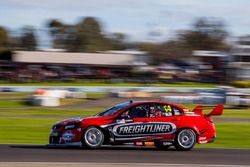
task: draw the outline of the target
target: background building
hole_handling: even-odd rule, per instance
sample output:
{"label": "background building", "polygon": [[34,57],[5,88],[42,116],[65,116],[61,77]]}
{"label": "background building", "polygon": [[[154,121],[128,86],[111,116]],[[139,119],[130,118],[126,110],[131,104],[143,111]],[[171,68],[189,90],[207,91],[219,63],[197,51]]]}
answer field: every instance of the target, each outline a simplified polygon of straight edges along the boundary
{"label": "background building", "polygon": [[250,36],[243,36],[245,37],[240,37],[236,44],[232,50],[230,56],[230,60],[228,66],[228,73],[230,77],[232,80],[243,81],[250,81]]}

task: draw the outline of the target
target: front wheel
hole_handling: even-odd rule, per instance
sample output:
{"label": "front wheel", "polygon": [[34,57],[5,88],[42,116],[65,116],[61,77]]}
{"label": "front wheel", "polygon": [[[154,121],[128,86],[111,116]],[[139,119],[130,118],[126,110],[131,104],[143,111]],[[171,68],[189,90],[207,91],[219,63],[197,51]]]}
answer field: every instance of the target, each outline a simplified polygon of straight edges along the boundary
{"label": "front wheel", "polygon": [[191,129],[181,129],[177,134],[175,138],[174,144],[177,150],[187,151],[192,149],[194,146],[196,142],[196,136],[195,132]]}
{"label": "front wheel", "polygon": [[104,139],[104,135],[102,131],[96,127],[90,127],[86,129],[83,135],[82,143],[83,147],[85,146],[89,148],[97,148],[101,147],[101,146],[103,143]]}

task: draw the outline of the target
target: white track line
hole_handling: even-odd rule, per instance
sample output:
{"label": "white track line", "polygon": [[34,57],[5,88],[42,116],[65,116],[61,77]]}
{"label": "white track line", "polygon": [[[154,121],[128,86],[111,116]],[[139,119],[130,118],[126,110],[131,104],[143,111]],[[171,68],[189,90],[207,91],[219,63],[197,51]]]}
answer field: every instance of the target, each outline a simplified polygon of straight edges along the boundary
{"label": "white track line", "polygon": [[226,165],[208,164],[172,164],[154,163],[91,163],[65,162],[0,162],[0,167],[3,166],[7,165],[12,166],[12,165],[17,167],[21,166],[22,167],[23,165],[28,167],[31,166],[47,166],[45,167],[54,166],[70,166],[95,167],[95,166],[102,167],[116,166],[127,167],[146,167],[144,166],[151,167],[151,166],[158,167],[168,166],[181,167],[191,167],[189,166],[196,167],[249,167],[250,165]]}

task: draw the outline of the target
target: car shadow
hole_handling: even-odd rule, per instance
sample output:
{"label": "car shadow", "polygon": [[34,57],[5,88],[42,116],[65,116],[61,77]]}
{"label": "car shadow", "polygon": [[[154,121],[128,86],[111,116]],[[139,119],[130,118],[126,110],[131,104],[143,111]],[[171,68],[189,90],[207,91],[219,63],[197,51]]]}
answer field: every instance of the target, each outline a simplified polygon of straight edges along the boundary
{"label": "car shadow", "polygon": [[59,146],[41,145],[11,145],[8,147],[12,148],[29,149],[50,149],[61,150],[59,149],[66,150],[127,150],[136,151],[140,150],[145,151],[175,151],[177,150],[173,147],[167,148],[169,149],[164,148],[160,149],[152,146],[142,146],[124,145],[114,146],[106,145],[99,148],[93,149],[88,148],[84,148],[77,146]]}

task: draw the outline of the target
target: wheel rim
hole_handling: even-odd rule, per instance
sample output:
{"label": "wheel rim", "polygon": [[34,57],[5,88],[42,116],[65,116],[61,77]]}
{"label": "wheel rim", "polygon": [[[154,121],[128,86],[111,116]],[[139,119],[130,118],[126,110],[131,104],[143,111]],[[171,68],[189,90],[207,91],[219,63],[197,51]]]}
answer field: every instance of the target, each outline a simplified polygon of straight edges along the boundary
{"label": "wheel rim", "polygon": [[178,142],[180,145],[181,146],[184,148],[188,148],[192,147],[195,141],[195,135],[193,131],[189,130],[183,130],[179,133],[178,138]]}
{"label": "wheel rim", "polygon": [[88,129],[85,133],[85,140],[86,144],[87,144],[92,147],[95,147],[101,145],[103,139],[103,135],[101,131],[99,129],[95,128],[92,128]]}

